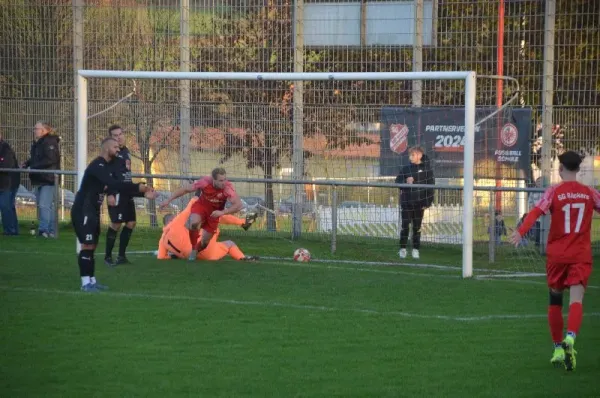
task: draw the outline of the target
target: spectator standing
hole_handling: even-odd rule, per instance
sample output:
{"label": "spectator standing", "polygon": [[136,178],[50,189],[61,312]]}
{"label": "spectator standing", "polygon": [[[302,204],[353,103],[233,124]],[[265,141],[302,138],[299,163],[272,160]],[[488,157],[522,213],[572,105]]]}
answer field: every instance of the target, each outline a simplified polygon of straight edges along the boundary
{"label": "spectator standing", "polygon": [[[47,170],[56,170],[60,169],[60,152],[59,145],[60,139],[50,124],[43,121],[38,121],[34,127],[34,132],[35,140],[31,146],[30,157],[23,165],[24,168]],[[54,228],[56,213],[54,209],[54,180],[55,176],[52,174],[30,173],[29,176],[35,192],[39,218],[38,235],[45,238],[54,236]]]}
{"label": "spectator standing", "polygon": [[[18,221],[15,204],[16,196],[20,182],[20,173],[0,172],[0,216],[2,219],[3,235],[18,235]],[[4,140],[0,131],[0,168],[13,169],[19,169],[18,162],[14,151],[9,144]]]}
{"label": "spectator standing", "polygon": [[[401,219],[402,221],[400,239],[400,248],[399,255],[402,259],[406,258],[407,252],[406,248],[409,234],[409,228],[412,224],[412,257],[416,259],[420,257],[420,248],[421,226],[425,210],[433,204],[434,192],[433,188],[402,188],[400,200],[401,206]],[[409,156],[410,164],[404,167],[396,178],[395,182],[401,184],[429,184],[433,185],[435,182],[434,175],[428,158],[421,147],[413,147],[409,149]]]}

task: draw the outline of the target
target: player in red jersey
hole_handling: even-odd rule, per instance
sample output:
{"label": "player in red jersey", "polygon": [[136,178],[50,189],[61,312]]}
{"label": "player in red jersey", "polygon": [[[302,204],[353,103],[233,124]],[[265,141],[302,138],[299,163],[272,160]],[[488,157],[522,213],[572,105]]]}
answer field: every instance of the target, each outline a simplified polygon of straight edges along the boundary
{"label": "player in red jersey", "polygon": [[[237,194],[232,184],[227,180],[225,168],[216,168],[211,172],[211,176],[205,176],[193,183],[178,189],[174,192],[170,198],[161,204],[161,208],[165,208],[171,201],[188,193],[200,191],[201,195],[194,205],[191,210],[190,223],[190,236],[191,242],[199,242],[192,252],[189,257],[190,260],[195,260],[199,251],[203,250],[207,247],[218,227],[219,223],[219,218],[224,215],[236,213],[243,208],[243,204],[240,198]],[[231,202],[231,207],[225,210],[225,205],[228,200]],[[200,232],[199,227],[205,231],[202,234],[202,238],[198,241]]]}
{"label": "player in red jersey", "polygon": [[[576,152],[569,151],[559,156],[560,166],[559,171],[562,182],[547,189],[543,196],[525,219],[520,227],[511,235],[511,242],[518,246],[522,238],[541,215],[551,213],[551,225],[548,238],[546,267],[547,281],[550,291],[550,301],[548,311],[548,320],[551,334],[554,344],[554,352],[550,362],[555,365],[564,365],[567,370],[572,370],[576,367],[574,344],[583,316],[582,303],[586,286],[592,270],[591,227],[594,210],[600,213],[600,194],[594,189],[578,182],[576,178],[582,159]],[[563,339],[564,322],[562,314],[563,294],[564,289],[570,289],[570,301],[567,325],[567,336]]]}

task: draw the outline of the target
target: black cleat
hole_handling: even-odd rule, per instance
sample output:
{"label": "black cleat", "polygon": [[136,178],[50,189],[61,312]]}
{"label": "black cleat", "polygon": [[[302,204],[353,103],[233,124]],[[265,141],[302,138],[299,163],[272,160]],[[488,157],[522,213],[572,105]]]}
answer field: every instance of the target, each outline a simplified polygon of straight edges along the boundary
{"label": "black cleat", "polygon": [[112,267],[116,266],[115,265],[114,261],[113,261],[112,257],[106,257],[104,258],[104,262],[107,266]]}
{"label": "black cleat", "polygon": [[246,231],[249,229],[256,219],[257,219],[258,215],[257,213],[253,213],[246,216],[246,222],[240,226]]}
{"label": "black cleat", "polygon": [[257,256],[246,256],[242,258],[241,261],[255,262],[255,261],[259,260],[259,257]]}
{"label": "black cleat", "polygon": [[115,265],[119,265],[130,264],[132,263],[124,256],[118,256]]}

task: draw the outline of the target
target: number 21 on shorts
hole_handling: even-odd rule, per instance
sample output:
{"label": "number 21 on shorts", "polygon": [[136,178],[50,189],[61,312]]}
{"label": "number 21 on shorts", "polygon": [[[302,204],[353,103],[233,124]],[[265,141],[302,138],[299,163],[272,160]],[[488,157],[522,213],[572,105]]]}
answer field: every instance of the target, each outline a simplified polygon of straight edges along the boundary
{"label": "number 21 on shorts", "polygon": [[571,209],[577,209],[578,211],[577,215],[576,224],[573,232],[578,233],[580,232],[582,222],[585,211],[585,203],[574,203],[572,204],[567,204],[563,206],[562,210],[564,213],[564,230],[565,234],[571,233]]}

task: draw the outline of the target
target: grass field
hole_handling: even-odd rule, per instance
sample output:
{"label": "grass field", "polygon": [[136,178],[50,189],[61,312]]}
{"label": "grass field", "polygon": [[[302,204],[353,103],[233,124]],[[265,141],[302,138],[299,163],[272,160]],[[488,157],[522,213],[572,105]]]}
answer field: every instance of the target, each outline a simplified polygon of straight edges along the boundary
{"label": "grass field", "polygon": [[[235,239],[248,254],[287,256],[298,246],[308,247],[315,257],[330,261],[302,264],[279,260],[262,260],[254,264],[231,261],[192,263],[185,261],[160,262],[148,255],[131,256],[135,264],[109,269],[97,258],[97,278],[112,290],[96,295],[81,294],[72,235],[66,229],[59,240],[44,240],[28,236],[0,237],[1,357],[0,361],[1,397],[55,397],[86,396],[109,397],[158,397],[165,396],[236,397],[240,396],[315,397],[349,396],[360,397],[499,397],[600,396],[600,303],[598,274],[594,274],[585,304],[586,316],[576,345],[579,351],[577,372],[570,373],[549,366],[551,347],[546,322],[547,291],[541,278],[461,280],[459,270],[341,263],[328,252],[329,243],[312,240],[298,242],[235,235]],[[376,261],[378,249],[354,242],[339,241],[339,251],[347,258]],[[435,263],[437,258],[432,253],[422,262]],[[132,250],[143,249],[134,238]]]}

